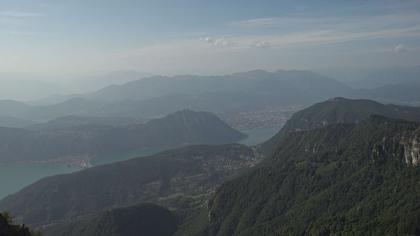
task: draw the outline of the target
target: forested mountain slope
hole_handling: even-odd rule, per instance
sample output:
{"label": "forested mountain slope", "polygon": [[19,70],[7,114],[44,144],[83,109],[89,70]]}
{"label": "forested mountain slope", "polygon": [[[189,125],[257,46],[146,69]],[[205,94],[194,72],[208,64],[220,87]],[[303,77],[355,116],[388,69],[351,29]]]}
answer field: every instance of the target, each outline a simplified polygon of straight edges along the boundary
{"label": "forested mountain slope", "polygon": [[215,146],[192,146],[165,152],[153,156],[137,158],[126,161],[94,167],[76,173],[47,177],[0,201],[0,210],[6,210],[12,212],[18,219],[27,224],[41,225],[69,219],[87,214],[97,213],[110,208],[133,205],[145,202],[153,202],[176,209],[186,210],[202,205],[216,187],[243,169],[254,165],[260,159],[251,148],[237,144]]}
{"label": "forested mountain slope", "polygon": [[176,216],[168,210],[159,206],[150,204],[142,204],[124,208],[118,208],[105,211],[100,213],[75,220],[65,224],[59,224],[54,226],[50,226],[43,230],[43,235],[46,236],[136,236],[140,235],[155,236],[169,236],[173,235],[177,228],[179,222]]}
{"label": "forested mountain slope", "polygon": [[209,204],[209,220],[208,235],[418,235],[420,231],[419,223],[420,217],[420,204],[417,200],[420,196],[420,171],[419,167],[420,153],[420,123],[391,119],[378,116],[373,116],[356,124],[336,124],[313,130],[288,133],[286,137],[279,143],[273,156],[265,160],[261,167],[241,177],[223,184],[218,190]]}
{"label": "forested mountain slope", "polygon": [[361,99],[350,99],[337,97],[311,106],[296,113],[289,119],[281,130],[273,137],[260,145],[261,150],[268,155],[272,154],[278,144],[288,133],[297,131],[321,128],[331,124],[347,124],[358,123],[372,115],[379,115],[391,118],[402,119],[412,121],[420,121],[420,108],[418,107],[400,106],[391,104],[385,105],[371,100]]}

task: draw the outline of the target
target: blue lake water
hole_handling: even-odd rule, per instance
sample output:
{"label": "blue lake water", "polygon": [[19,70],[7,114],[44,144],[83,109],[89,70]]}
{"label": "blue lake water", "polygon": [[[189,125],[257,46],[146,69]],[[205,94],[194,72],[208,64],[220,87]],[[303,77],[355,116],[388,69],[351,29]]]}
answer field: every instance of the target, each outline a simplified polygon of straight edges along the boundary
{"label": "blue lake water", "polygon": [[[81,169],[74,167],[69,167],[68,165],[61,163],[15,163],[11,164],[0,164],[0,200],[8,195],[16,192],[28,185],[45,177],[60,174],[70,173]],[[257,128],[259,129],[241,130],[242,132],[248,134],[247,138],[238,142],[247,145],[256,145],[272,137],[280,128]],[[168,148],[163,148],[161,149],[147,149],[121,155],[113,155],[101,157],[100,162],[93,162],[92,165],[104,164],[136,157],[151,155]]]}
{"label": "blue lake water", "polygon": [[268,140],[269,139],[277,133],[280,129],[279,127],[272,127],[268,128],[258,128],[254,129],[242,130],[240,131],[248,135],[248,137],[240,141],[239,143],[252,146],[252,145],[256,145]]}
{"label": "blue lake water", "polygon": [[[80,168],[62,163],[13,163],[11,164],[0,164],[0,199],[2,199],[8,195],[16,192],[28,185],[48,176],[70,173],[82,169]],[[169,148],[163,148],[161,149],[145,149],[123,154],[103,156],[97,161],[92,162],[93,166],[97,165],[110,163],[118,161],[126,160],[133,157],[138,157],[151,155]]]}
{"label": "blue lake water", "polygon": [[0,199],[10,194],[15,192],[28,185],[44,177],[59,174],[69,173],[78,170],[78,169],[74,167],[70,167],[64,164],[54,163],[14,163],[12,164],[0,164]]}

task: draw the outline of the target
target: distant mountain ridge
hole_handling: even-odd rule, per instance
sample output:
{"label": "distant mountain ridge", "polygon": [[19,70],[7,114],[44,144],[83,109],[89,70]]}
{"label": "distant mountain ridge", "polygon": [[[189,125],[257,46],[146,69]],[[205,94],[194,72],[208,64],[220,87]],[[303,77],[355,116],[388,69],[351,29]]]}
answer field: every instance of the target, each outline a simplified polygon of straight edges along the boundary
{"label": "distant mountain ridge", "polygon": [[44,161],[69,158],[72,159],[88,159],[99,158],[103,155],[113,153],[123,153],[135,151],[144,148],[170,148],[194,144],[217,144],[232,143],[245,137],[245,135],[231,128],[213,114],[204,112],[196,112],[188,110],[183,110],[159,119],[152,120],[144,124],[137,124],[121,127],[105,125],[84,125],[72,127],[65,127],[58,129],[24,129],[0,128],[0,161],[5,162],[34,161]]}
{"label": "distant mountain ridge", "polygon": [[20,102],[12,100],[0,100],[1,116],[5,116],[14,117],[18,116],[23,112],[29,109],[31,107],[30,106],[22,102]]}
{"label": "distant mountain ridge", "polygon": [[22,119],[14,117],[8,116],[0,116],[0,127],[19,128],[24,128],[35,124],[35,122]]}
{"label": "distant mountain ridge", "polygon": [[387,68],[377,69],[370,72],[366,75],[364,79],[355,81],[349,84],[356,88],[369,89],[373,89],[396,84],[406,83],[411,84],[415,83],[420,84],[420,65],[415,66],[407,67],[402,67],[396,66]]}
{"label": "distant mountain ridge", "polygon": [[351,89],[343,84],[327,77],[322,76],[309,71],[284,71],[270,72],[259,70],[220,76],[195,76],[191,75],[167,77],[163,76],[155,76],[118,85],[113,85],[89,94],[82,94],[51,105],[38,106],[34,105],[19,106],[17,110],[11,111],[0,103],[0,116],[13,116],[43,122],[65,116],[109,116],[113,117],[117,116],[139,118],[149,118],[168,114],[183,109],[205,110],[211,112],[218,112],[260,109],[269,106],[286,106],[296,104],[308,104],[334,96],[345,96]]}
{"label": "distant mountain ridge", "polygon": [[419,106],[420,104],[420,93],[418,92],[420,89],[420,78],[418,82],[397,82],[394,84],[390,84],[371,89],[367,90],[359,90],[355,92],[355,97],[362,97],[366,98],[375,99],[384,102],[398,102],[402,104],[406,104],[410,105]]}
{"label": "distant mountain ridge", "polygon": [[[33,130],[64,129],[75,127],[86,126],[105,126],[122,127],[132,125],[140,124],[144,123],[142,120],[128,117],[94,117],[72,116],[65,116],[55,119],[51,120],[47,122],[43,123],[34,124],[22,126],[20,127]],[[0,119],[1,122],[1,116]]]}
{"label": "distant mountain ridge", "polygon": [[[321,95],[315,93],[330,93],[347,90],[347,86],[334,80],[314,73],[309,71],[300,71],[296,70],[292,71],[281,70],[274,72],[269,72],[261,70],[250,71],[221,76],[207,76],[183,75],[170,77],[160,76],[155,76],[135,81],[132,81],[122,85],[113,85],[86,96],[88,98],[98,100],[144,100],[176,94],[196,95],[210,93],[246,93],[250,94],[259,93],[261,89],[275,89],[282,90],[286,87],[300,93],[305,92],[310,94],[303,94],[307,96]],[[268,83],[276,87],[264,87]],[[284,92],[291,92],[284,89]]]}
{"label": "distant mountain ridge", "polygon": [[47,105],[31,105],[10,101],[0,101],[0,116],[11,116],[22,119],[43,122],[65,116],[102,117],[128,117],[138,119],[147,119],[168,114],[183,109],[202,110],[217,113],[240,111],[251,111],[264,108],[300,105],[308,105],[336,96],[346,97],[372,99],[387,103],[410,104],[416,105],[420,104],[420,98],[417,91],[420,87],[416,80],[407,78],[399,80],[392,84],[384,83],[373,88],[367,88],[355,89],[333,79],[308,71],[297,70],[268,72],[261,70],[250,71],[219,76],[197,76],[193,75],[165,76],[153,76],[119,85],[112,85],[92,93],[74,95],[66,97],[63,102],[63,97],[59,98],[56,103],[49,101]]}

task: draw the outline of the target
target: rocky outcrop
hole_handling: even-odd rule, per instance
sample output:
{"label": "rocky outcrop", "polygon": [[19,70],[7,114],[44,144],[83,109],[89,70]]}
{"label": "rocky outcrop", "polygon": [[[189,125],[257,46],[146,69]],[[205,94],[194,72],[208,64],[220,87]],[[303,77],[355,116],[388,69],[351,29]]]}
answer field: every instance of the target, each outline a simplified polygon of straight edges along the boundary
{"label": "rocky outcrop", "polygon": [[404,160],[407,165],[412,166],[416,166],[420,165],[420,129],[419,129],[415,132],[409,137],[407,137],[403,138],[401,144],[403,145],[404,149]]}
{"label": "rocky outcrop", "polygon": [[374,144],[371,153],[372,157],[374,161],[382,160],[388,158],[392,158],[400,160],[408,166],[416,166],[420,165],[420,128],[411,132],[407,132],[402,135],[398,134],[392,137],[383,137],[381,142]]}

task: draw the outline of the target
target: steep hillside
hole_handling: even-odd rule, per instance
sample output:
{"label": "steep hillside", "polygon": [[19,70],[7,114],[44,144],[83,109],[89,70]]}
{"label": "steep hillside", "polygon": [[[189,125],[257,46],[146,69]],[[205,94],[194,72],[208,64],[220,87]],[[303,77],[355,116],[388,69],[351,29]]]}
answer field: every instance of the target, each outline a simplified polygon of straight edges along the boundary
{"label": "steep hillside", "polygon": [[142,204],[136,206],[112,209],[95,215],[81,218],[66,224],[60,224],[49,226],[43,230],[43,235],[46,236],[136,236],[140,235],[161,236],[169,236],[173,235],[177,228],[178,222],[177,218],[170,211],[158,206],[150,204]]}
{"label": "steep hillside", "polygon": [[341,123],[346,124],[357,123],[365,119],[371,115],[379,115],[391,118],[403,119],[413,121],[420,121],[420,108],[414,107],[391,105],[385,105],[374,101],[362,99],[348,99],[338,97],[313,105],[294,114],[291,119],[287,121],[283,128],[273,137],[269,140],[261,145],[261,150],[268,155],[272,153],[285,135],[290,132],[320,128],[324,127],[328,125]]}
{"label": "steep hillside", "polygon": [[194,144],[219,144],[232,143],[246,137],[243,134],[231,128],[213,114],[202,112],[195,112],[187,110],[183,110],[167,116],[163,118],[153,120],[145,124],[132,125],[119,127],[104,125],[87,125],[50,129],[48,125],[46,129],[27,129],[0,128],[0,162],[32,161],[60,159],[64,160],[71,159],[90,160],[101,157],[101,155],[117,154],[131,152],[145,148],[164,148],[177,147]]}
{"label": "steep hillside", "polygon": [[68,219],[85,214],[96,213],[109,208],[137,204],[143,202],[152,202],[167,206],[173,209],[187,210],[202,205],[214,188],[242,169],[253,165],[259,160],[259,156],[255,156],[252,149],[242,145],[231,144],[218,146],[193,146],[165,152],[152,156],[133,159],[126,161],[95,167],[75,173],[50,177],[41,180],[25,188],[21,191],[0,201],[0,210],[10,211],[26,224],[45,224],[50,222]]}
{"label": "steep hillside", "polygon": [[420,172],[419,165],[420,155],[419,151],[420,124],[401,120],[393,120],[382,117],[374,116],[358,124],[344,124],[330,125],[319,129],[290,133],[279,144],[274,155],[270,158],[265,160],[261,167],[241,177],[223,184],[209,204],[209,235],[419,235],[420,204],[417,200],[420,196]]}

